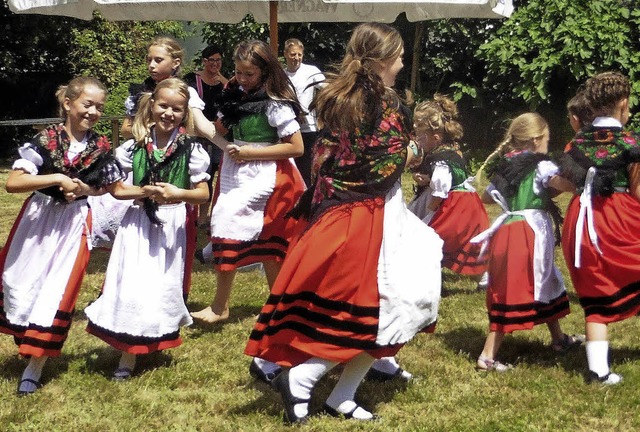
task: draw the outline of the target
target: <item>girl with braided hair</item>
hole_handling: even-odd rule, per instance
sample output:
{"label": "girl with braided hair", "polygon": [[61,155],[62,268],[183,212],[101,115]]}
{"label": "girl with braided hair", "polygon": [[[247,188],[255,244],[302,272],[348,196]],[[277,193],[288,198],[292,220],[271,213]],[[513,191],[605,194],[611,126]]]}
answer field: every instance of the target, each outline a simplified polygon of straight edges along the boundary
{"label": "girl with braided hair", "polygon": [[342,375],[326,401],[325,411],[331,415],[360,420],[372,420],[374,415],[355,401],[355,392],[376,358],[393,355],[418,332],[435,325],[440,295],[440,267],[442,240],[405,207],[400,186],[400,177],[406,165],[419,153],[416,144],[410,141],[411,123],[410,114],[391,87],[402,66],[403,42],[398,31],[385,24],[371,23],[358,25],[354,30],[337,73],[328,74],[327,85],[320,90],[314,103],[321,132],[315,145],[311,188],[305,192],[292,214],[301,218],[298,227],[300,231],[289,250],[278,278],[251,334],[244,353],[277,363],[285,369],[273,381],[283,400],[286,422],[297,423],[307,420],[311,394],[317,381],[338,364],[344,364]]}
{"label": "girl with braided hair", "polygon": [[[134,370],[137,355],[177,347],[182,343],[179,332],[180,327],[192,323],[185,301],[190,282],[191,265],[195,248],[196,221],[197,215],[195,206],[208,200],[208,173],[209,157],[197,138],[185,133],[193,124],[188,104],[190,94],[186,83],[177,78],[167,78],[157,84],[153,92],[142,96],[133,125],[134,139],[126,142],[117,149],[116,156],[125,170],[133,172],[133,186],[118,184],[109,190],[118,199],[136,199],[124,215],[114,242],[100,297],[85,309],[88,320],[87,331],[121,351],[121,358],[113,377],[114,381],[128,379]],[[212,132],[207,138],[213,140]]]}
{"label": "girl with braided hair", "polygon": [[562,242],[563,250],[572,281],[585,314],[586,328],[586,349],[589,371],[589,380],[609,385],[620,383],[623,377],[610,371],[608,355],[608,325],[640,314],[640,192],[640,135],[623,129],[629,118],[629,100],[631,87],[628,78],[618,72],[605,72],[594,76],[585,83],[584,94],[594,119],[591,123],[579,131],[565,149],[563,172],[579,189],[567,208]]}
{"label": "girl with braided hair", "polygon": [[554,262],[554,251],[555,241],[552,220],[556,223],[556,236],[561,222],[559,210],[552,199],[557,193],[574,190],[572,183],[559,175],[559,168],[548,156],[549,129],[546,121],[538,113],[525,113],[515,118],[508,129],[503,141],[481,167],[481,172],[495,156],[501,156],[489,169],[490,183],[482,198],[485,203],[495,202],[502,207],[503,212],[488,230],[473,238],[470,242],[481,243],[488,252],[488,266],[489,280],[486,299],[489,321],[489,331],[483,350],[477,360],[477,370],[504,372],[512,367],[497,360],[496,356],[506,333],[529,329],[536,325],[546,323],[551,335],[551,348],[558,353],[582,343],[585,337],[580,335],[568,336],[561,329],[559,319],[569,314],[569,302],[563,279]]}

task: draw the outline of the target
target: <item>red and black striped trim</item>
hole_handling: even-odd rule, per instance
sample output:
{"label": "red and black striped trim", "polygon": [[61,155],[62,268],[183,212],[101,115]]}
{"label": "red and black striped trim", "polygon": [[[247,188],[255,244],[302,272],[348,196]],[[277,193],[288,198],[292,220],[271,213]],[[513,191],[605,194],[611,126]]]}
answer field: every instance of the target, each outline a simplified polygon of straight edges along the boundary
{"label": "red and black striped trim", "polygon": [[507,328],[510,326],[521,328],[527,328],[539,324],[548,322],[566,315],[569,313],[569,301],[566,292],[548,303],[534,302],[516,305],[492,304],[488,313],[490,323]]}
{"label": "red and black striped trim", "polygon": [[134,354],[144,354],[162,350],[179,346],[182,342],[179,330],[157,337],[153,337],[137,336],[124,333],[118,333],[103,328],[89,321],[86,328],[87,332],[99,338],[108,344],[119,350]]}
{"label": "red and black striped trim", "polygon": [[640,311],[640,281],[636,281],[622,288],[613,295],[607,296],[580,297],[579,301],[584,310],[585,316],[595,315],[599,315],[607,317],[619,316],[623,319],[630,316],[637,315]]}

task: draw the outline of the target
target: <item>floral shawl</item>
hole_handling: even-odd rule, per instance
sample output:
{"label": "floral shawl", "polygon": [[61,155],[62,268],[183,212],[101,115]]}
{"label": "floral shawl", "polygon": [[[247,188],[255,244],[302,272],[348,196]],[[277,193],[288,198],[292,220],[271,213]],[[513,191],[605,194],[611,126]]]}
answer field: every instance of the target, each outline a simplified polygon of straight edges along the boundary
{"label": "floral shawl", "polygon": [[640,162],[640,136],[636,132],[626,131],[616,127],[607,128],[591,127],[578,132],[574,138],[567,146],[561,162],[562,175],[572,181],[579,188],[583,186],[588,169],[593,166],[597,169],[593,184],[594,194],[607,196],[613,193],[616,187],[627,188],[629,183],[627,169],[630,163]]}
{"label": "floral shawl", "polygon": [[312,171],[312,187],[306,191],[292,214],[297,215],[317,217],[330,207],[344,203],[359,201],[373,198],[384,197],[399,179],[404,169],[407,157],[407,146],[410,138],[411,124],[411,113],[396,100],[387,100],[382,102],[378,119],[373,125],[364,125],[352,131],[336,131],[322,130],[314,148],[314,157]]}
{"label": "floral shawl", "polygon": [[[109,141],[106,137],[97,135],[94,131],[89,131],[86,148],[80,153],[70,160],[67,153],[70,146],[70,139],[62,124],[47,126],[32,139],[31,143],[43,160],[43,164],[39,170],[39,174],[45,174],[62,173],[72,178],[78,178],[89,185],[97,189],[122,178],[121,171],[110,152],[111,146]],[[64,202],[64,197],[57,186],[40,190],[44,193]]]}

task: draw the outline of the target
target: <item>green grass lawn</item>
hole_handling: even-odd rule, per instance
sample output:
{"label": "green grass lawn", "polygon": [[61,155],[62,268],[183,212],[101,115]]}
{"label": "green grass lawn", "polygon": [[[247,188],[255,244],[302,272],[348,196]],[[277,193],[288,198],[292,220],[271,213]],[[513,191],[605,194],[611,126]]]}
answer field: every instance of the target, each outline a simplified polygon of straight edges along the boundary
{"label": "green grass lawn", "polygon": [[[315,415],[300,431],[628,431],[640,429],[640,415],[636,413],[640,400],[640,342],[637,319],[611,325],[611,354],[615,371],[625,376],[623,384],[610,388],[585,384],[586,359],[582,348],[557,356],[548,346],[550,338],[545,326],[506,336],[500,358],[517,366],[507,374],[482,373],[475,370],[475,360],[483,346],[487,325],[484,295],[475,291],[475,281],[444,271],[442,301],[436,334],[418,336],[399,352],[399,362],[417,378],[411,384],[364,382],[356,397],[363,406],[380,414],[380,419],[371,423],[359,423]],[[143,431],[158,430],[181,431],[277,431],[289,429],[283,425],[279,395],[268,387],[253,381],[247,372],[250,359],[243,354],[245,342],[268,291],[265,279],[259,272],[239,273],[232,297],[231,319],[224,325],[207,328],[194,326],[183,330],[183,346],[140,358],[134,379],[120,384],[109,380],[120,356],[114,349],[84,331],[86,319],[82,309],[99,294],[108,255],[103,251],[94,251],[78,303],[74,323],[61,357],[49,361],[43,375],[44,387],[33,396],[18,398],[14,392],[25,363],[17,354],[11,336],[0,335],[0,431]],[[188,306],[191,311],[205,306],[212,297],[216,277],[212,270],[196,263]],[[0,246],[4,241],[26,195],[8,195],[0,189]],[[583,316],[558,249],[558,262],[565,276],[571,300],[572,314],[561,322],[566,333],[583,333]],[[337,377],[337,371],[320,381],[312,401],[312,411],[320,409]],[[0,185],[6,183],[7,166],[0,170]]]}

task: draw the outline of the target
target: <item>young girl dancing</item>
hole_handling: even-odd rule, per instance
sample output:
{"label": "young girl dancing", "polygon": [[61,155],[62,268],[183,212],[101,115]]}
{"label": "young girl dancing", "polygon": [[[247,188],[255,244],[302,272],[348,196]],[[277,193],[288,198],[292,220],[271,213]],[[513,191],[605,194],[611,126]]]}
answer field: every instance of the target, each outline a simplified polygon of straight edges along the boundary
{"label": "young girl dancing", "polygon": [[18,386],[18,394],[34,393],[39,387],[42,370],[47,358],[58,356],[67,337],[80,287],[89,260],[90,246],[91,213],[86,197],[91,194],[104,193],[103,187],[120,181],[124,176],[110,153],[110,144],[106,137],[96,135],[91,129],[101,117],[106,97],[106,88],[98,80],[88,77],[78,77],[58,89],[59,114],[64,120],[62,124],[48,126],[19,149],[20,158],[14,163],[6,185],[6,190],[11,193],[34,192],[25,202],[19,215],[11,230],[6,244],[0,253],[0,268],[2,275],[0,286],[0,331],[13,336],[19,348],[19,355],[31,357]]}
{"label": "young girl dancing", "polygon": [[610,385],[619,383],[623,377],[610,371],[608,356],[608,324],[636,316],[640,311],[640,187],[640,137],[637,133],[622,130],[629,118],[630,84],[628,78],[617,72],[605,72],[592,77],[586,82],[584,93],[594,117],[593,124],[579,131],[567,147],[562,172],[574,182],[580,194],[573,198],[567,209],[562,242],[563,250],[572,280],[585,314],[586,328],[586,350],[590,380]]}
{"label": "young girl dancing", "polygon": [[256,40],[239,43],[234,53],[235,75],[226,86],[220,101],[219,135],[225,135],[229,127],[233,135],[233,143],[223,158],[218,179],[218,190],[211,216],[211,238],[214,266],[217,271],[217,289],[211,305],[200,311],[192,313],[193,318],[209,324],[226,320],[229,316],[229,298],[237,267],[263,262],[269,287],[273,286],[291,237],[295,221],[284,216],[292,208],[304,189],[304,183],[291,158],[303,154],[303,144],[297,119],[301,112],[294,90],[283,69],[267,44]]}
{"label": "young girl dancing", "polygon": [[113,379],[120,380],[129,378],[134,370],[137,355],[175,347],[181,344],[179,327],[193,323],[184,302],[188,289],[190,265],[195,247],[196,213],[192,207],[208,199],[207,172],[209,157],[195,137],[185,134],[185,126],[190,127],[192,123],[188,106],[189,92],[186,83],[175,77],[159,82],[152,94],[143,96],[133,126],[134,140],[127,141],[117,150],[117,158],[126,171],[133,171],[133,186],[117,184],[108,189],[118,199],[137,199],[125,214],[115,240],[100,297],[85,309],[89,321],[87,331],[123,352]]}
{"label": "young girl dancing", "polygon": [[506,133],[503,141],[482,166],[480,172],[494,156],[506,152],[489,171],[491,183],[483,195],[483,202],[490,203],[494,201],[502,207],[503,212],[488,230],[470,240],[475,243],[485,242],[483,249],[488,246],[489,256],[489,281],[486,300],[489,319],[489,332],[482,352],[477,361],[478,370],[504,372],[511,367],[495,359],[505,334],[518,330],[530,329],[535,325],[546,323],[551,334],[553,350],[561,352],[581,343],[585,336],[569,336],[562,332],[559,319],[569,314],[569,302],[562,277],[554,262],[554,248],[555,242],[552,217],[556,225],[557,235],[561,221],[559,210],[552,200],[553,196],[562,191],[573,191],[574,187],[569,181],[559,176],[559,168],[548,157],[549,128],[545,120],[536,113],[525,113],[515,118]]}
{"label": "young girl dancing", "polygon": [[489,227],[489,220],[483,204],[468,179],[466,164],[459,147],[459,142],[463,134],[463,129],[457,119],[458,111],[456,104],[450,99],[437,93],[432,100],[420,103],[414,110],[414,121],[416,137],[425,150],[425,155],[421,163],[414,171],[413,177],[417,184],[415,196],[408,208],[435,230],[444,241],[442,266],[460,274],[477,276],[478,280],[486,271],[486,260],[478,258],[479,246],[469,243],[470,239]]}
{"label": "young girl dancing", "polygon": [[419,150],[409,139],[411,128],[410,116],[391,87],[402,66],[403,42],[399,33],[387,24],[373,23],[359,25],[354,30],[338,73],[329,75],[326,86],[319,91],[315,106],[321,132],[315,147],[312,187],[306,191],[294,212],[306,217],[309,223],[288,252],[279,276],[253,330],[245,353],[289,367],[275,378],[274,385],[283,398],[286,422],[306,421],[311,392],[320,378],[341,362],[345,365],[342,375],[326,401],[325,410],[331,415],[362,420],[371,420],[374,415],[355,401],[356,390],[375,358],[394,355],[415,333],[432,325],[436,321],[440,292],[440,267],[442,242],[434,231],[407,210],[403,200],[399,180],[406,164]]}

